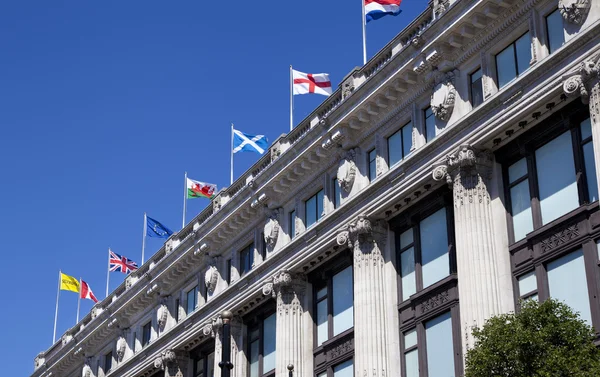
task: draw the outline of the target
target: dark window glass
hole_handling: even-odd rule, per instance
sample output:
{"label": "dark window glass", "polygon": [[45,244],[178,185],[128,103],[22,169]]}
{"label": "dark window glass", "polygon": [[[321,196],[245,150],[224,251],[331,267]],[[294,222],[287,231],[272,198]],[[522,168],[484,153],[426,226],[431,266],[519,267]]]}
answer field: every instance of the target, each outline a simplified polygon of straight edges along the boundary
{"label": "dark window glass", "polygon": [[333,195],[333,200],[334,208],[338,208],[341,204],[341,200],[342,196],[341,189],[339,182],[336,177],[332,179]]}
{"label": "dark window glass", "polygon": [[375,149],[372,149],[372,150],[368,152],[368,173],[369,179],[371,182],[375,179],[377,175],[376,166],[376,158],[377,154]]}
{"label": "dark window glass", "polygon": [[563,18],[558,9],[557,9],[546,17],[546,21],[548,40],[548,44],[549,52],[552,53],[562,46],[565,42],[565,38],[563,26]]}
{"label": "dark window glass", "polygon": [[582,142],[582,146],[587,185],[589,202],[593,202],[598,200],[598,189],[594,153],[592,139],[590,118],[589,118],[580,123],[580,129]]}
{"label": "dark window glass", "polygon": [[228,259],[226,262],[225,280],[229,285],[231,282],[231,259]]}
{"label": "dark window glass", "polygon": [[[175,321],[178,322],[179,320],[179,313],[180,301],[181,300],[177,299],[175,301],[175,310],[174,314],[175,316]],[[134,334],[134,338],[135,340],[135,336]]]}
{"label": "dark window glass", "polygon": [[531,59],[531,40],[529,32],[527,32],[499,53],[496,56],[496,64],[498,83],[498,88],[501,88],[525,71],[529,68]]}
{"label": "dark window glass", "polygon": [[323,190],[321,190],[311,197],[305,202],[306,226],[308,228],[314,224],[324,215],[323,206],[324,195]]}
{"label": "dark window glass", "polygon": [[111,371],[112,367],[112,360],[113,358],[112,351],[106,354],[104,360],[104,374],[108,374]]}
{"label": "dark window glass", "polygon": [[188,291],[187,291],[186,295],[187,303],[186,310],[186,314],[190,314],[191,313],[196,309],[197,303],[198,290],[198,286],[195,286],[195,287]]}
{"label": "dark window glass", "polygon": [[479,68],[470,75],[470,90],[471,102],[473,109],[480,105],[483,101],[483,93],[482,76],[482,72],[480,68]]}
{"label": "dark window glass", "polygon": [[393,134],[388,138],[388,158],[390,167],[397,163],[407,156],[410,152],[412,145],[412,123],[409,122],[399,130]]}
{"label": "dark window glass", "polygon": [[214,365],[215,367],[214,351],[209,353],[201,356],[194,359],[194,377],[214,377]]}
{"label": "dark window glass", "polygon": [[426,141],[428,142],[432,140],[436,137],[437,133],[435,118],[435,117],[431,108],[432,107],[427,107],[424,111],[425,126],[426,132]]}
{"label": "dark window glass", "polygon": [[289,213],[289,220],[290,238],[292,239],[295,237],[296,233],[295,221],[296,219],[296,212],[297,211],[293,210]]}
{"label": "dark window glass", "polygon": [[261,232],[261,237],[260,241],[261,247],[260,254],[263,261],[266,260],[267,254],[267,241],[265,240],[265,236],[264,232]]}
{"label": "dark window glass", "polygon": [[241,251],[240,254],[240,275],[242,276],[246,273],[251,270],[254,262],[254,244],[252,243]]}
{"label": "dark window glass", "polygon": [[151,322],[149,322],[145,324],[142,329],[142,348],[150,343],[151,335]]}

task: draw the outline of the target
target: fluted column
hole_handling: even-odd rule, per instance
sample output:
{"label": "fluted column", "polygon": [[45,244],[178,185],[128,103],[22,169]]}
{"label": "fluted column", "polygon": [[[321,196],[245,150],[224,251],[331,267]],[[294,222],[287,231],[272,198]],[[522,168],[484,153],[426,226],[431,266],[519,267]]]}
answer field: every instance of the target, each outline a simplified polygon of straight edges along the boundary
{"label": "fluted column", "polygon": [[387,346],[389,333],[398,329],[392,329],[386,308],[386,284],[390,284],[385,278],[383,249],[387,239],[387,224],[381,220],[372,221],[361,215],[357,220],[351,223],[337,235],[337,244],[347,246],[353,251],[354,303],[354,333],[355,341],[354,371],[355,376],[383,377],[389,375],[389,351]]}
{"label": "fluted column", "polygon": [[263,294],[273,296],[277,301],[276,328],[276,377],[289,377],[287,366],[291,364],[294,365],[294,377],[307,377],[312,376],[313,370],[305,370],[306,360],[306,347],[310,347],[309,339],[312,335],[312,327],[306,328],[304,324],[306,306],[305,302],[306,280],[304,276],[292,274],[286,271],[281,271],[274,275],[271,281],[263,287]]}
{"label": "fluted column", "polygon": [[591,123],[594,154],[597,182],[600,186],[600,53],[597,53],[589,59],[584,61],[574,70],[565,76],[563,87],[564,92],[569,96],[581,96],[581,99],[584,104],[589,104],[590,119]]}
{"label": "fluted column", "polygon": [[473,326],[481,326],[490,317],[502,313],[512,300],[511,293],[503,288],[511,285],[508,262],[508,258],[503,258],[498,253],[509,252],[497,246],[494,234],[494,218],[490,195],[492,175],[492,157],[489,152],[479,151],[468,145],[462,145],[457,152],[448,156],[444,164],[436,167],[433,172],[433,179],[438,180],[445,180],[453,190],[454,218],[459,298],[463,354],[473,345],[472,330]]}

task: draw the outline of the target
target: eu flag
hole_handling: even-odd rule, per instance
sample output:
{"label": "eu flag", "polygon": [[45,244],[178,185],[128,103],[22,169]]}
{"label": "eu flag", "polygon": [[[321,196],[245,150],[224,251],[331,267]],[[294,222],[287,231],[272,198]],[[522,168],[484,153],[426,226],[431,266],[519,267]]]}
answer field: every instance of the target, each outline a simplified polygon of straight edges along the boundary
{"label": "eu flag", "polygon": [[164,238],[167,239],[174,233],[165,226],[159,222],[147,216],[147,235],[150,237]]}

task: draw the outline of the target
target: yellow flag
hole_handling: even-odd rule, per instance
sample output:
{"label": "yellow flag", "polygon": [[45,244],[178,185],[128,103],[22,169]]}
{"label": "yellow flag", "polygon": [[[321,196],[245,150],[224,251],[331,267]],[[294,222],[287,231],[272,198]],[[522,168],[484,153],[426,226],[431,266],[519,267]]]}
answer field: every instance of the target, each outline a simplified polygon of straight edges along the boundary
{"label": "yellow flag", "polygon": [[60,276],[61,274],[60,289],[63,290],[72,291],[78,293],[80,292],[80,285],[79,280],[71,276],[64,274],[61,271]]}

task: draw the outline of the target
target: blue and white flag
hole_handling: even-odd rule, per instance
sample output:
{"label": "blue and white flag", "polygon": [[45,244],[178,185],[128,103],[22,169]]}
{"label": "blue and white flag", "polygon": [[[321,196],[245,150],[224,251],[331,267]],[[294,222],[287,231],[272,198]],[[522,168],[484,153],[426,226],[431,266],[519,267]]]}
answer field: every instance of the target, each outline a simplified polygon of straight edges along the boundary
{"label": "blue and white flag", "polygon": [[253,135],[244,133],[238,130],[233,129],[233,153],[245,151],[255,152],[261,154],[263,154],[268,147],[268,140],[265,135]]}
{"label": "blue and white flag", "polygon": [[146,218],[147,224],[147,236],[152,237],[163,238],[168,239],[173,233],[172,231],[158,221],[147,216]]}

